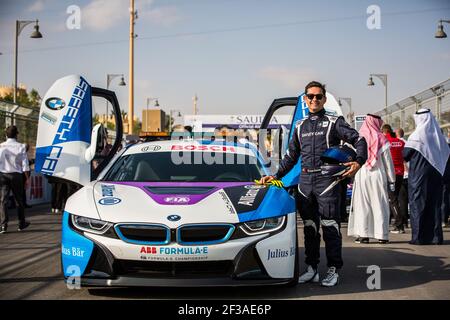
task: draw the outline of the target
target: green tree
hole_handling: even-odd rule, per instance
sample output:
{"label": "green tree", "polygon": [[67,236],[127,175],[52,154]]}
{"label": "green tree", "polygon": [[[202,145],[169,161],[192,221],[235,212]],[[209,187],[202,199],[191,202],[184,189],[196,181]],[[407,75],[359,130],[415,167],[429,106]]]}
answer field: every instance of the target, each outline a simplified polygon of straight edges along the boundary
{"label": "green tree", "polygon": [[36,106],[38,107],[41,103],[42,99],[37,90],[33,89],[32,89],[29,95],[29,99],[30,103],[32,106]]}
{"label": "green tree", "polygon": [[[18,128],[20,134],[19,139],[21,143],[26,143],[32,147],[35,146],[37,136],[38,120],[39,111],[40,107],[41,99],[40,95],[36,89],[32,89],[29,93],[23,89],[19,89],[17,92],[17,98],[16,103],[22,106],[31,108],[33,111],[25,116],[19,116],[15,117],[15,124]],[[13,93],[3,96],[2,100],[8,102],[13,102]],[[1,122],[2,128],[4,128],[7,122]]]}

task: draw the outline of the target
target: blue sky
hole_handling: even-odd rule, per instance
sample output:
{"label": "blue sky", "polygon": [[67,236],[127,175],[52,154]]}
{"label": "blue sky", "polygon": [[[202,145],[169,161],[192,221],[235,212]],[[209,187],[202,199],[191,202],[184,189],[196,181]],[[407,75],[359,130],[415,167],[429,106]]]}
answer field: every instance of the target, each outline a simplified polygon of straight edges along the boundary
{"label": "blue sky", "polygon": [[[274,98],[298,95],[310,79],[325,82],[329,91],[337,97],[351,97],[354,111],[361,114],[382,109],[384,105],[384,87],[377,78],[375,87],[367,87],[368,75],[372,73],[388,73],[388,103],[393,103],[449,78],[450,74],[450,39],[434,39],[439,19],[450,19],[450,2],[443,0],[409,0],[371,1],[361,0],[319,1],[283,0],[135,0],[140,18],[136,21],[135,62],[135,114],[141,117],[141,112],[146,106],[146,97],[158,97],[161,107],[167,111],[174,108],[185,114],[192,114],[192,97],[197,93],[199,114],[263,114]],[[111,73],[123,73],[128,84],[128,0],[18,0],[0,0],[0,68],[0,84],[7,85],[13,82],[13,64],[14,28],[16,19],[39,19],[44,39],[29,39],[33,28],[29,25],[22,33],[19,40],[19,82],[36,89],[43,95],[56,79],[69,74],[81,74],[94,86],[106,87],[106,74]],[[66,26],[67,15],[66,10],[70,4],[81,7],[81,30],[69,30]],[[378,5],[381,10],[381,30],[369,30],[366,25],[367,9],[371,5]],[[119,79],[115,79],[110,88],[116,92],[122,108],[128,111],[128,87],[117,87]],[[446,24],[444,29],[450,37],[450,25]]]}

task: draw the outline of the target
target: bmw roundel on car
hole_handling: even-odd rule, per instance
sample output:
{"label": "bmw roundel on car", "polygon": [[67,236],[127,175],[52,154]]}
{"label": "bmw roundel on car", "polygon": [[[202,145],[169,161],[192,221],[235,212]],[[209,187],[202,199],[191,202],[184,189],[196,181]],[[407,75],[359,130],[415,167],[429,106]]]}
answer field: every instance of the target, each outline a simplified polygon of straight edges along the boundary
{"label": "bmw roundel on car", "polygon": [[[90,163],[97,152],[100,130],[97,125],[92,129],[92,97],[97,95],[106,99],[118,110],[115,95],[109,91],[93,88],[81,76],[68,76],[57,81],[49,90],[43,100],[48,107],[41,108],[36,155],[36,171],[79,184],[83,187],[68,199],[63,213],[61,248],[62,271],[66,279],[76,275],[81,277],[81,285],[88,286],[224,286],[286,284],[298,281],[296,212],[294,198],[283,188],[270,185],[257,185],[254,181],[269,173],[261,154],[254,145],[221,141],[185,139],[149,142],[129,146],[116,153],[118,146],[114,146],[113,154],[93,170]],[[51,122],[43,119],[48,112],[57,121]],[[60,107],[65,100],[66,106]]]}

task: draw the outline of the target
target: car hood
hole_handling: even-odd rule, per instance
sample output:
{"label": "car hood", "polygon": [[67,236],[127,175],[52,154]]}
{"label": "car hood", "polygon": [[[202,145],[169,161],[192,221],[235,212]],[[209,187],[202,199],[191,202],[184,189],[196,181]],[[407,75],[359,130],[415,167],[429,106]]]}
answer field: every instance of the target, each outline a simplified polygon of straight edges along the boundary
{"label": "car hood", "polygon": [[[92,189],[94,201],[99,215],[102,220],[113,222],[142,222],[163,223],[171,227],[191,223],[237,223],[284,215],[295,211],[295,201],[284,189],[271,186],[262,186],[249,182],[207,182],[203,183],[171,182],[164,183],[124,182],[116,182],[98,181]],[[169,221],[167,216],[177,215],[182,218],[178,221]]]}

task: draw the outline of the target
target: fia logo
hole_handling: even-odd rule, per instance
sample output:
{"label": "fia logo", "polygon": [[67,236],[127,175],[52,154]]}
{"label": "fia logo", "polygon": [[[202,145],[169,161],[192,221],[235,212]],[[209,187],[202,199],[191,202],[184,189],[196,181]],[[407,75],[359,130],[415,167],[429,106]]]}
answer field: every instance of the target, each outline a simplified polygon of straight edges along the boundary
{"label": "fia logo", "polygon": [[189,203],[190,199],[189,197],[165,197],[164,200],[164,202],[174,204],[184,204]]}

